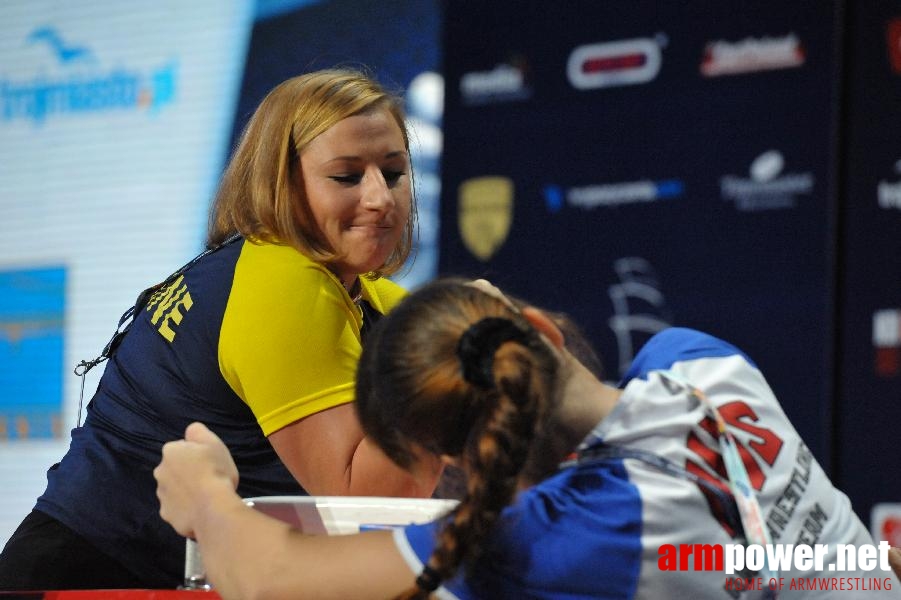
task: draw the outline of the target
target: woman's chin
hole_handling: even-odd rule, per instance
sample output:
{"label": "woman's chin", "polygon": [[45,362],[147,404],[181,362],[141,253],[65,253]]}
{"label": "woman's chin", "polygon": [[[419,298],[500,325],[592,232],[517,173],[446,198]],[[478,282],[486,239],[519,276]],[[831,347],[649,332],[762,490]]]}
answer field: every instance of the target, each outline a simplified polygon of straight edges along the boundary
{"label": "woman's chin", "polygon": [[375,257],[371,256],[365,260],[353,261],[348,261],[345,266],[345,271],[352,272],[358,275],[369,273],[377,270],[384,265],[388,258],[388,254],[379,252]]}

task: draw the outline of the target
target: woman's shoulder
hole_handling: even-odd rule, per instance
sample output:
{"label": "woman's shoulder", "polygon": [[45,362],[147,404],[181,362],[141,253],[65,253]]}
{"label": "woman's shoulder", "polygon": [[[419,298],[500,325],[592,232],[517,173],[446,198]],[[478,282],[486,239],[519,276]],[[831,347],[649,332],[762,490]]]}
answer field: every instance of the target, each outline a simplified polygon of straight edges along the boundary
{"label": "woman's shoulder", "polygon": [[382,277],[372,280],[365,278],[361,278],[361,282],[363,290],[363,297],[377,310],[383,314],[385,314],[397,305],[408,293],[406,289],[386,277]]}
{"label": "woman's shoulder", "polygon": [[236,270],[236,277],[251,281],[264,288],[292,287],[301,283],[307,285],[311,282],[323,282],[331,278],[325,266],[309,258],[291,246],[248,241],[243,246]]}
{"label": "woman's shoulder", "polygon": [[259,241],[247,240],[243,245],[241,252],[242,260],[269,265],[278,268],[289,266],[294,267],[301,265],[312,267],[323,267],[290,245]]}
{"label": "woman's shoulder", "polygon": [[649,371],[670,369],[677,362],[708,358],[718,358],[737,355],[742,357],[753,366],[753,361],[741,350],[735,346],[710,334],[684,327],[672,327],[661,331],[650,338],[635,356],[622,382],[624,382],[636,377],[644,378]]}

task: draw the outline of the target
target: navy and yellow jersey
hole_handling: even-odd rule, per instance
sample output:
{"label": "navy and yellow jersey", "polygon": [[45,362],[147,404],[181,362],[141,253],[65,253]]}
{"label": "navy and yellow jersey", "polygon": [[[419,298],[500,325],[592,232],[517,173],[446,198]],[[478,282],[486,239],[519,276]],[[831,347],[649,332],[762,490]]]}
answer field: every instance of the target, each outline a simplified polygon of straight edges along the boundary
{"label": "navy and yellow jersey", "polygon": [[205,256],[157,294],[136,314],[132,327],[109,362],[88,408],[85,425],[73,431],[69,452],[48,473],[48,486],[35,507],[62,522],[137,573],[170,588],[182,582],[185,541],[160,518],[152,470],[159,463],[161,445],[182,436],[187,425],[196,420],[205,423],[225,441],[241,474],[238,493],[245,497],[305,493],[276,455],[266,436],[304,417],[353,400],[354,374],[360,352],[365,309],[367,323],[393,307],[406,292],[389,280],[362,281],[363,300],[358,307],[331,272],[287,246],[257,244],[238,239]]}

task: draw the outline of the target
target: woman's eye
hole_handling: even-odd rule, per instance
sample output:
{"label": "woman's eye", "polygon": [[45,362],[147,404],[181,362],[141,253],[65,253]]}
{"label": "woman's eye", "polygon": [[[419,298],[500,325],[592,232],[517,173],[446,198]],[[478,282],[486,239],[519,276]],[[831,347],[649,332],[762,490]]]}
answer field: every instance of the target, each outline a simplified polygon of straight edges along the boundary
{"label": "woman's eye", "polygon": [[354,185],[360,182],[362,176],[358,175],[338,175],[329,177],[333,180],[339,183],[347,185]]}
{"label": "woman's eye", "polygon": [[[330,179],[342,185],[359,185],[363,178],[363,174],[347,174],[345,175],[336,175],[330,176]],[[393,187],[407,173],[404,171],[383,171],[382,174],[388,187]]]}
{"label": "woman's eye", "polygon": [[383,176],[387,184],[391,186],[395,185],[406,173],[403,171],[383,171]]}

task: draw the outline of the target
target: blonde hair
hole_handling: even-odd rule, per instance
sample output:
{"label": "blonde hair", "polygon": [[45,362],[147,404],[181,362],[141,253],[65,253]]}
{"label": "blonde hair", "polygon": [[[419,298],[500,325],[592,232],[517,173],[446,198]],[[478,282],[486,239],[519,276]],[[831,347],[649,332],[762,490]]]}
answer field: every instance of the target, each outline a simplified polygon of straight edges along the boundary
{"label": "blonde hair", "polygon": [[[402,100],[399,95],[388,91],[367,74],[351,69],[327,69],[298,76],[284,81],[267,94],[248,122],[223,176],[211,210],[207,241],[211,248],[238,232],[249,240],[289,245],[313,260],[327,264],[339,257],[320,238],[305,195],[296,173],[300,166],[299,157],[304,148],[316,137],[347,117],[385,108],[396,121],[401,131],[405,148],[409,155],[410,148]],[[382,266],[369,275],[375,277],[396,273],[402,266],[412,250],[417,213],[411,185],[411,208],[404,232],[397,246]]]}

